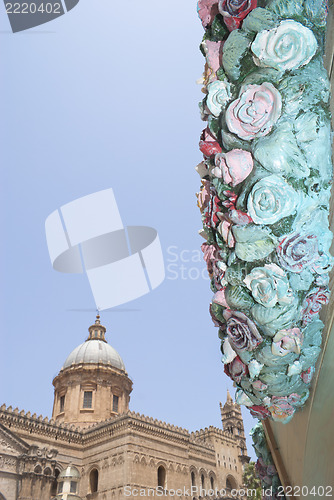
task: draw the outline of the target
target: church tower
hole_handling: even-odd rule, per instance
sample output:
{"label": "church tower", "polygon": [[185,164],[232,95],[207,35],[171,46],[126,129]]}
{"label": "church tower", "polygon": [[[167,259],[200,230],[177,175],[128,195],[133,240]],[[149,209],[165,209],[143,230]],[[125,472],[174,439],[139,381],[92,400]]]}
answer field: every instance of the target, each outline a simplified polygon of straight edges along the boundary
{"label": "church tower", "polygon": [[118,353],[105,339],[106,327],[100,324],[100,316],[97,315],[95,323],[88,328],[89,335],[86,341],[74,349],[67,358],[59,373],[53,380],[54,392],[53,419],[60,422],[72,423],[82,427],[106,420],[118,414],[126,412],[129,407],[130,394],[132,390],[132,382],[128,376],[122,359]]}
{"label": "church tower", "polygon": [[228,433],[235,438],[238,443],[240,450],[240,456],[246,455],[246,440],[244,430],[243,420],[240,407],[237,403],[233,401],[228,389],[227,390],[227,398],[226,402],[224,406],[220,403],[221,418],[222,422],[223,430]]}

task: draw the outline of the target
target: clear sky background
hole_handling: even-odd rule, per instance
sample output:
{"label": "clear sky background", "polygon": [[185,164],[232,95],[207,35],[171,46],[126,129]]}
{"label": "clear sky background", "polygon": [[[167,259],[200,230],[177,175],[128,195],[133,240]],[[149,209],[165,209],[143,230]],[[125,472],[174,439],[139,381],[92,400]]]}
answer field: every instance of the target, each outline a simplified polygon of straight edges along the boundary
{"label": "clear sky background", "polygon": [[[52,380],[70,352],[87,338],[87,327],[95,321],[95,306],[86,275],[60,274],[51,268],[43,227],[47,216],[62,205],[83,196],[112,186],[125,225],[148,225],[158,230],[165,258],[166,278],[161,286],[149,294],[115,310],[101,312],[101,321],[107,328],[107,339],[119,352],[134,383],[130,404],[131,409],[191,430],[213,425],[221,427],[219,401],[225,402],[227,387],[234,394],[232,383],[223,373],[219,339],[208,313],[211,292],[200,250],[202,240],[198,235],[201,224],[195,196],[201,182],[194,168],[201,160],[198,143],[203,124],[197,106],[202,91],[195,81],[201,77],[204,59],[198,49],[203,33],[194,0],[147,1],[81,0],[73,10],[52,22],[24,32],[12,34],[3,3],[0,7],[1,64],[0,135],[2,164],[1,171],[1,359],[0,368],[1,402],[45,416],[51,416],[53,400]],[[246,435],[256,422],[247,411],[243,411]],[[255,458],[248,438],[248,453]]]}

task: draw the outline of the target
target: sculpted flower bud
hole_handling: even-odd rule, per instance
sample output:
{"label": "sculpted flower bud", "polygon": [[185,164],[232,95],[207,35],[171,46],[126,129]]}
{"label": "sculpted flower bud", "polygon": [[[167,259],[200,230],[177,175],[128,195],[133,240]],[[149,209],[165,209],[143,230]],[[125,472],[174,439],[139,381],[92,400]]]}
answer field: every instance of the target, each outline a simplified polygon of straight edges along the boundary
{"label": "sculpted flower bud", "polygon": [[226,153],[220,153],[215,156],[215,167],[212,169],[211,174],[218,178],[222,178],[225,184],[230,184],[234,187],[244,180],[251,172],[253,168],[253,161],[251,153],[240,149],[234,149]]}
{"label": "sculpted flower bud", "polygon": [[217,42],[209,40],[204,40],[201,45],[201,47],[205,54],[207,66],[206,74],[204,80],[204,84],[208,85],[210,83],[218,79],[216,73],[222,65],[222,51],[224,43],[223,41],[217,41]]}
{"label": "sculpted flower bud", "polygon": [[251,415],[258,419],[263,420],[267,419],[271,414],[269,410],[263,406],[256,405],[249,407]]}
{"label": "sculpted flower bud", "polygon": [[267,135],[280,116],[281,115],[282,101],[281,96],[277,89],[269,82],[265,82],[260,85],[254,85],[250,84],[244,85],[240,88],[239,98],[232,102],[227,109],[226,114],[226,123],[229,130],[239,136],[241,139],[248,140]]}
{"label": "sculpted flower bud", "polygon": [[291,20],[286,20],[281,22],[279,26],[273,29],[262,31],[258,33],[251,47],[254,56],[254,61],[258,66],[271,67],[281,71],[291,70],[296,69],[306,64],[311,60],[315,53],[318,45],[315,37],[310,29],[295,21]]}
{"label": "sculpted flower bud", "polygon": [[241,382],[242,377],[246,376],[248,372],[247,365],[245,365],[242,361],[239,356],[236,356],[231,362],[224,365],[224,370],[226,374],[227,375],[233,380],[237,383]]}
{"label": "sculpted flower bud", "polygon": [[272,346],[272,354],[283,357],[292,352],[298,354],[300,353],[300,349],[303,341],[303,336],[299,328],[293,328],[289,330],[281,330],[274,336]]}
{"label": "sculpted flower bud", "polygon": [[269,409],[271,413],[272,417],[274,421],[288,423],[291,419],[295,411],[295,404],[298,403],[301,398],[298,394],[292,394],[288,398],[287,396],[283,397],[273,397]]}
{"label": "sculpted flower bud", "polygon": [[218,233],[220,234],[228,246],[229,248],[233,248],[235,245],[235,239],[232,232],[232,225],[229,221],[225,220],[221,221],[223,222],[220,222],[217,228]]}
{"label": "sculpted flower bud", "polygon": [[208,128],[207,128],[203,130],[199,144],[199,148],[205,157],[209,157],[221,152],[222,150],[221,146],[219,144]]}

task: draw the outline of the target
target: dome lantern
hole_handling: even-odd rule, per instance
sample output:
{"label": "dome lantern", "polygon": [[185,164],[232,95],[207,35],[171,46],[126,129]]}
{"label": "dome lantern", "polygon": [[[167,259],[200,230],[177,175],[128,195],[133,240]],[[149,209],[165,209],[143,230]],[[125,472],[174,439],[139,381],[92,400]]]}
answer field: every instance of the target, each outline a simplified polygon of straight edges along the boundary
{"label": "dome lantern", "polygon": [[87,341],[92,340],[102,340],[103,342],[107,342],[105,339],[106,327],[100,324],[100,316],[98,313],[96,317],[95,323],[88,328],[89,334]]}

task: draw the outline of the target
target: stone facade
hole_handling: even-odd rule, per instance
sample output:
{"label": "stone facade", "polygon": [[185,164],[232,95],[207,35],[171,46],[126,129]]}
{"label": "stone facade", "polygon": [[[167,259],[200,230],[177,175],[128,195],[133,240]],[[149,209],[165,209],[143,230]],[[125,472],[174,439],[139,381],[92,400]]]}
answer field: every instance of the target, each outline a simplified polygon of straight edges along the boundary
{"label": "stone facade", "polygon": [[[82,499],[107,500],[130,498],[137,495],[157,496],[157,492],[164,490],[167,498],[190,499],[205,495],[205,491],[226,489],[225,499],[231,496],[230,490],[242,488],[243,464],[248,461],[242,417],[239,406],[234,402],[229,394],[225,405],[221,407],[223,429],[212,427],[193,432],[129,411],[128,406],[132,383],[122,365],[112,366],[110,360],[102,362],[90,355],[76,360],[69,367],[65,365],[54,380],[55,398],[52,420],[3,405],[0,409],[0,500],[51,500],[57,493],[57,476],[70,465],[78,469],[80,476],[77,493]],[[95,342],[90,333],[88,341]],[[93,344],[94,349],[100,344]]]}

